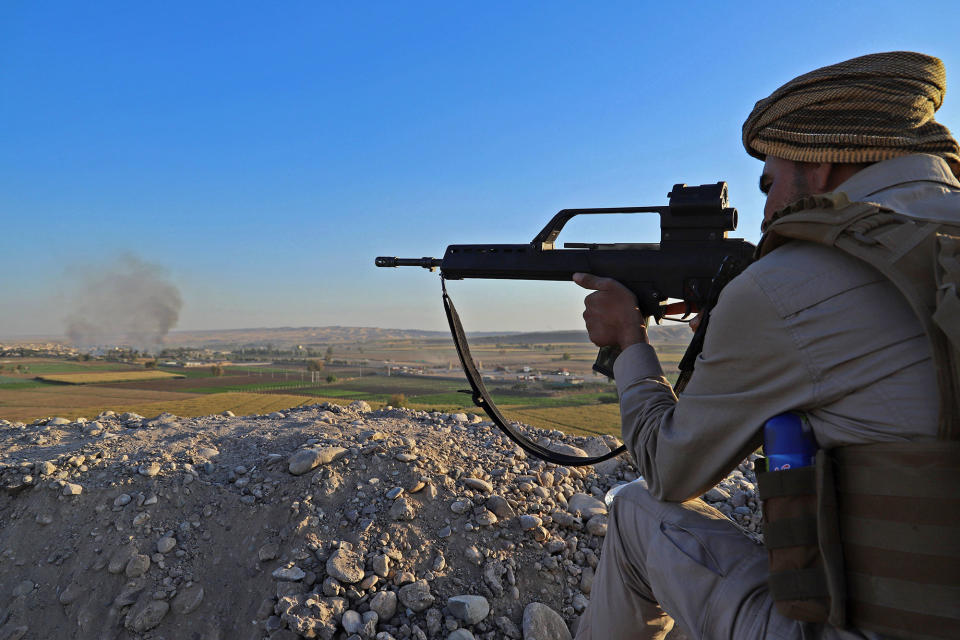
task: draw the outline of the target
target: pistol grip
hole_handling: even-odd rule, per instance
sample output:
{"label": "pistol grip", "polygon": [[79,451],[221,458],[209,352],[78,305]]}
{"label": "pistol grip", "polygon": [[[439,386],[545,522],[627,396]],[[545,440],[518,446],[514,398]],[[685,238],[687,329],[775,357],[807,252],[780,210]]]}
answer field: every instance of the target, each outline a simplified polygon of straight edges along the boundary
{"label": "pistol grip", "polygon": [[618,347],[612,346],[600,347],[595,363],[593,365],[593,370],[611,379],[614,379],[614,373],[613,369],[614,363],[621,351]]}

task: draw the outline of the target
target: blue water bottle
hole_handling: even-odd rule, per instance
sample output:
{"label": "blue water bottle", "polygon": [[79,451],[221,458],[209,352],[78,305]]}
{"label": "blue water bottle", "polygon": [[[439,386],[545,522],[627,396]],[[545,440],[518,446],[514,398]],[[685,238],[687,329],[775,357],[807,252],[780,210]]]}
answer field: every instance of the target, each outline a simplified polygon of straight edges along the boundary
{"label": "blue water bottle", "polygon": [[810,425],[804,414],[795,412],[786,412],[770,418],[764,425],[764,452],[766,456],[768,471],[777,471],[800,467],[813,465],[817,450],[817,445]]}

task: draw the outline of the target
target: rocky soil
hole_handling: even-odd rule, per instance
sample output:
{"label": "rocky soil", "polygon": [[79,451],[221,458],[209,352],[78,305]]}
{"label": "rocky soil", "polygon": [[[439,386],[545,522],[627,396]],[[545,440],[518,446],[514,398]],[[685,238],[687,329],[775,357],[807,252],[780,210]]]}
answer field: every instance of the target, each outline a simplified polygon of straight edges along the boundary
{"label": "rocky soil", "polygon": [[[106,412],[93,422],[50,418],[28,425],[0,420],[0,640],[63,638],[99,639],[294,640],[301,637],[331,639],[569,639],[569,627],[586,605],[607,525],[605,496],[612,487],[638,478],[626,456],[587,468],[561,467],[530,458],[478,416],[389,409],[374,411],[359,401],[345,408],[326,403],[263,416],[182,418],[167,414],[152,418]],[[752,533],[758,530],[760,518],[754,492],[751,459],[704,497]],[[531,435],[559,450],[601,453],[618,444],[613,438],[581,438],[530,429]]]}

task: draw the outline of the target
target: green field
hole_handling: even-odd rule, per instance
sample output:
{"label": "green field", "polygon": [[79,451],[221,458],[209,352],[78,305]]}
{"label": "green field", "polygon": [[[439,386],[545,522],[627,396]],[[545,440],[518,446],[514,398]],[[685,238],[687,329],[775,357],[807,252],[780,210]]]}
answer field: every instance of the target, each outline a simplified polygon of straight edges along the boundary
{"label": "green field", "polygon": [[36,378],[42,381],[69,384],[91,384],[177,378],[184,377],[178,374],[164,371],[137,369],[137,370],[80,372],[40,375]]}
{"label": "green field", "polygon": [[28,358],[12,360],[5,362],[5,370],[9,373],[17,363],[28,368],[29,375],[42,375],[66,373],[100,371],[143,370],[141,366],[99,361],[78,362],[62,360],[46,360]]}

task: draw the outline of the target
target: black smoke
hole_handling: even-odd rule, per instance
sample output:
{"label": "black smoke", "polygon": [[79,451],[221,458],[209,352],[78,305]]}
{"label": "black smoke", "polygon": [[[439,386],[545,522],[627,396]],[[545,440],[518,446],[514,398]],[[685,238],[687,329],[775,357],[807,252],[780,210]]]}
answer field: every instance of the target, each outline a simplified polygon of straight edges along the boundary
{"label": "black smoke", "polygon": [[127,254],[103,268],[84,270],[74,273],[77,285],[70,296],[70,309],[66,322],[66,334],[72,345],[82,348],[125,346],[142,351],[155,352],[162,346],[166,335],[176,324],[183,303],[178,288],[170,280],[162,267],[144,261],[135,256]]}

